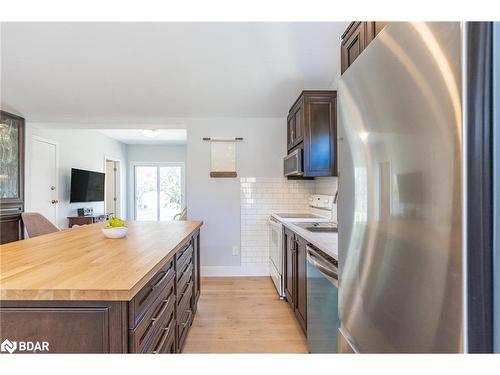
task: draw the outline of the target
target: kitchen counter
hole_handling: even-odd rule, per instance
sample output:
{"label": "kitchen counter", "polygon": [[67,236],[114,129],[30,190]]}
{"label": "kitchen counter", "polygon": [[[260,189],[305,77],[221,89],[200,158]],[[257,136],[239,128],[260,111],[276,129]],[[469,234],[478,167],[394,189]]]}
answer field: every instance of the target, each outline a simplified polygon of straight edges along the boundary
{"label": "kitchen counter", "polygon": [[173,221],[169,222],[127,222],[129,230],[126,238],[120,239],[108,239],[100,232],[105,223],[89,225],[16,242],[0,246],[0,300],[12,300],[121,301],[130,301],[145,285],[174,255],[179,249],[203,224],[199,221]]}
{"label": "kitchen counter", "polygon": [[291,222],[282,222],[283,225],[288,228],[320,250],[324,252],[334,258],[338,260],[338,233],[333,232],[312,232],[307,230]]}
{"label": "kitchen counter", "polygon": [[200,221],[172,221],[168,222],[129,222],[127,237],[120,239],[107,239],[101,230],[105,223],[99,223],[67,230],[0,246],[0,330],[3,336],[15,341],[36,341],[44,343],[50,353],[180,353],[197,310],[197,303],[201,294],[200,283]]}

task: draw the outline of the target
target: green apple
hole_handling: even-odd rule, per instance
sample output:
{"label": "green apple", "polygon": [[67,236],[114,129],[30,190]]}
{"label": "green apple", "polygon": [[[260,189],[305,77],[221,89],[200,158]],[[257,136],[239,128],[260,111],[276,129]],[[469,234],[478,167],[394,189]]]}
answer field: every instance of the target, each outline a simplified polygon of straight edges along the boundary
{"label": "green apple", "polygon": [[106,228],[114,228],[121,227],[125,226],[125,221],[116,217],[111,217],[108,221]]}

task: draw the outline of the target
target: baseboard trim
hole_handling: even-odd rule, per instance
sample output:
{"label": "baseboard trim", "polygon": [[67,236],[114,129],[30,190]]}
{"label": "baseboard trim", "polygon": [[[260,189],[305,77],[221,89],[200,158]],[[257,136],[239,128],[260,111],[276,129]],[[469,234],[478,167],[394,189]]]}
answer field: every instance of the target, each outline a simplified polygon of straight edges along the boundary
{"label": "baseboard trim", "polygon": [[241,276],[269,276],[269,265],[245,265],[243,266],[201,266],[201,276],[204,277],[218,276],[222,277]]}

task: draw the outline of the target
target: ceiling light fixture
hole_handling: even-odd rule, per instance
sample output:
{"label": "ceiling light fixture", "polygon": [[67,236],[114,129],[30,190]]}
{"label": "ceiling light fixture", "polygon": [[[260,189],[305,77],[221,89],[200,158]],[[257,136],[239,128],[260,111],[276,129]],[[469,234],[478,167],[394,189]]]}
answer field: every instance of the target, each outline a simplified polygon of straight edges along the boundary
{"label": "ceiling light fixture", "polygon": [[159,134],[159,129],[144,129],[140,132],[145,136],[151,138],[157,137]]}

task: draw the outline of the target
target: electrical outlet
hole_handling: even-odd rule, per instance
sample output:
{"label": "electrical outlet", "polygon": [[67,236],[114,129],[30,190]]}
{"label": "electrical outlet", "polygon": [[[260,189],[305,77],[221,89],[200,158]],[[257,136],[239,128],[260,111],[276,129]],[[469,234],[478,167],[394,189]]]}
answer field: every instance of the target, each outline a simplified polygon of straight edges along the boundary
{"label": "electrical outlet", "polygon": [[236,245],[232,247],[232,254],[233,256],[237,256],[239,253],[239,246],[236,246]]}

